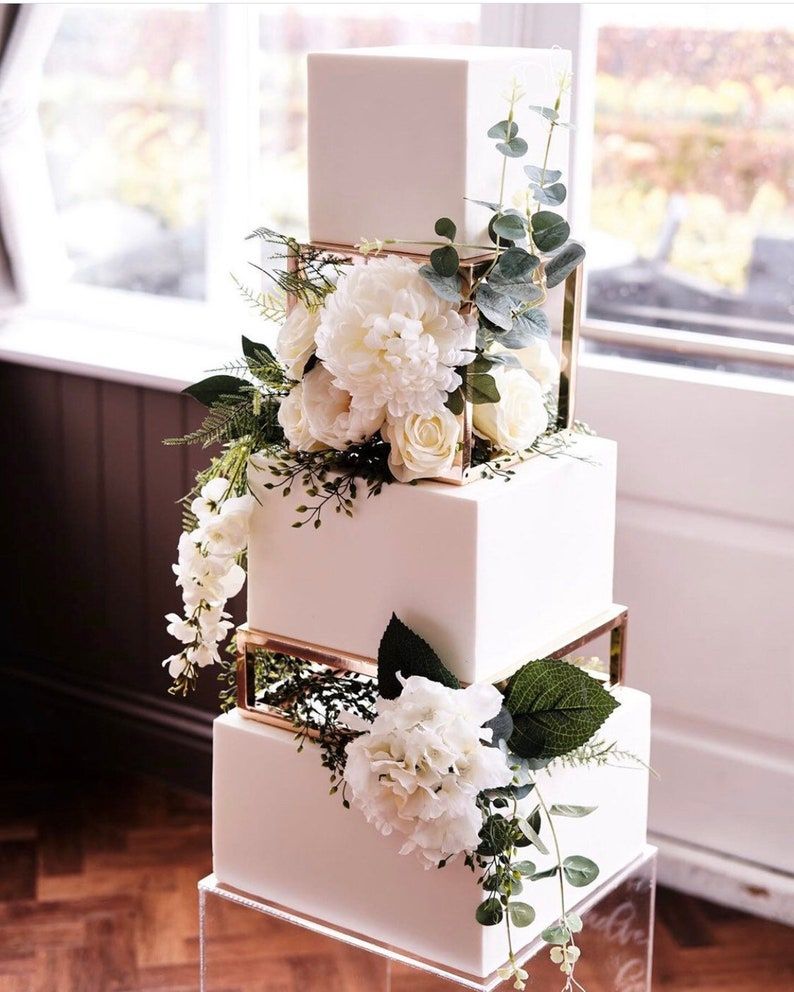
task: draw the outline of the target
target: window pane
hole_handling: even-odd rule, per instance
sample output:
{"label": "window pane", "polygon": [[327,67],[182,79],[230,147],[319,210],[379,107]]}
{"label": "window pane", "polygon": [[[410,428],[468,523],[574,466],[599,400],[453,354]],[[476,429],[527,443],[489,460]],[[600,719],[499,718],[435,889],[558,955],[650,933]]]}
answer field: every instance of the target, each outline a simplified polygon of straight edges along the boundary
{"label": "window pane", "polygon": [[121,5],[111,6],[72,5],[67,10],[46,64],[40,113],[63,234],[76,282],[179,297],[204,297],[204,249],[209,162],[206,122],[207,16],[203,5]]}
{"label": "window pane", "polygon": [[261,6],[260,27],[261,133],[262,179],[258,189],[262,201],[257,206],[264,223],[304,238],[307,232],[306,86],[305,55],[308,51],[399,44],[476,44],[479,39],[479,4],[275,4]]}
{"label": "window pane", "polygon": [[794,334],[794,82],[790,74],[794,53],[794,9],[789,5],[599,5],[592,225],[588,255],[589,278],[588,317],[790,343]]}

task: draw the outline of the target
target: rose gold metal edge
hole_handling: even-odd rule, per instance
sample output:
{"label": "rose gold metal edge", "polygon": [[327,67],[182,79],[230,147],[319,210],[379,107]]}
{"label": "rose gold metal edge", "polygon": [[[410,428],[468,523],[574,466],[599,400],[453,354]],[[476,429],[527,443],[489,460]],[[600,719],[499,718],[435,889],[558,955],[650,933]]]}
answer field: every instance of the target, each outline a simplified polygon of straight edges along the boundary
{"label": "rose gold metal edge", "polygon": [[628,611],[625,607],[612,618],[601,624],[552,653],[549,657],[558,661],[570,654],[578,648],[590,643],[602,634],[610,633],[610,648],[608,681],[611,686],[623,684],[625,672],[626,636],[628,621]]}
{"label": "rose gold metal edge", "polygon": [[568,276],[565,281],[562,329],[560,348],[560,377],[558,391],[558,406],[556,426],[558,431],[572,428],[574,420],[576,378],[578,359],[583,283],[582,266],[577,266]]}

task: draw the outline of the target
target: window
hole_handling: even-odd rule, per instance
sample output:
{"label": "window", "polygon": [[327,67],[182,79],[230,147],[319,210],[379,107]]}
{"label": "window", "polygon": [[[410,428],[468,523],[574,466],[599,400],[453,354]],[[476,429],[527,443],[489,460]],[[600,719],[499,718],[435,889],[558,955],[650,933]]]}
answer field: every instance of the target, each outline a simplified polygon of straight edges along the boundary
{"label": "window", "polygon": [[661,4],[641,5],[598,4],[591,10],[597,21],[597,56],[587,319],[690,331],[782,344],[794,344],[794,86],[790,69],[794,55],[794,14],[790,5],[771,5],[735,6]]}
{"label": "window", "polygon": [[205,246],[209,172],[209,156],[206,114],[207,94],[208,26],[205,6],[160,4],[148,6],[119,5],[112,7],[73,4],[66,11],[45,65],[40,115],[52,185],[64,244],[74,282],[176,297],[203,298],[205,294]]}
{"label": "window", "polygon": [[250,228],[264,224],[306,235],[306,51],[402,43],[476,43],[479,39],[479,4],[318,4],[161,4],[68,5],[45,63],[39,114],[60,234],[74,285],[115,289],[164,297],[216,301],[233,293],[229,270],[238,271],[246,254],[241,241]]}

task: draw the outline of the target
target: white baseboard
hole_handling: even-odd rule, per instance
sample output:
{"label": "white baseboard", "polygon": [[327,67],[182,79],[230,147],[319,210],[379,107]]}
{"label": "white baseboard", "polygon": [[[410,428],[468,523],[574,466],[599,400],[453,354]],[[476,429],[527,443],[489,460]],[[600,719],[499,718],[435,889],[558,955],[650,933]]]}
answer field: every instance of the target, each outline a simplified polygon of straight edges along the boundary
{"label": "white baseboard", "polygon": [[651,833],[648,841],[658,847],[658,882],[671,888],[794,927],[794,876],[698,847]]}

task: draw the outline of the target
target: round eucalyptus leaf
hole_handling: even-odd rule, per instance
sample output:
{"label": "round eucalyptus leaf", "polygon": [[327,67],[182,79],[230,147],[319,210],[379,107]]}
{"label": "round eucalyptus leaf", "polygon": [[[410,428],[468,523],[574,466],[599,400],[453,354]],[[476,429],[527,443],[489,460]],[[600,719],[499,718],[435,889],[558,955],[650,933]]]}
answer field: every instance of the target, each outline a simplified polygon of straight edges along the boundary
{"label": "round eucalyptus leaf", "polygon": [[583,887],[588,885],[594,881],[599,875],[599,868],[592,860],[580,855],[575,855],[566,858],[563,862],[563,872],[566,879],[573,887]]}
{"label": "round eucalyptus leaf", "polygon": [[542,187],[559,181],[562,175],[561,171],[546,169],[538,166],[526,165],[524,170],[530,182]]}
{"label": "round eucalyptus leaf", "polygon": [[505,238],[512,241],[521,240],[526,236],[526,223],[523,217],[516,213],[502,213],[493,219],[493,230],[501,238]]}
{"label": "round eucalyptus leaf", "polygon": [[437,220],[434,227],[435,233],[441,237],[446,237],[451,241],[455,239],[456,233],[456,226],[450,218],[442,217]]}
{"label": "round eucalyptus leaf", "polygon": [[452,276],[445,276],[439,275],[431,265],[422,265],[419,270],[420,274],[428,283],[439,297],[448,301],[456,303],[460,302],[461,298],[461,283],[460,276],[456,273]]}
{"label": "round eucalyptus leaf", "polygon": [[555,122],[558,120],[559,116],[558,112],[552,108],[542,106],[532,105],[527,108],[539,114],[551,122]]}
{"label": "round eucalyptus leaf", "polygon": [[567,192],[564,184],[560,183],[554,183],[545,187],[535,186],[532,187],[532,194],[535,200],[542,204],[550,206],[556,206],[560,204],[565,200]]}
{"label": "round eucalyptus leaf", "polygon": [[530,877],[534,875],[536,871],[536,867],[535,864],[527,860],[522,860],[524,861],[514,862],[511,866],[513,870],[518,871],[523,877]]}
{"label": "round eucalyptus leaf", "polygon": [[532,237],[539,250],[545,253],[553,251],[561,247],[568,239],[570,232],[570,228],[567,222],[560,216],[550,211],[539,211],[532,216]]}
{"label": "round eucalyptus leaf", "polygon": [[515,137],[506,142],[499,142],[496,146],[497,150],[506,157],[515,158],[521,157],[526,154],[528,147],[527,143],[523,138]]}
{"label": "round eucalyptus leaf", "polygon": [[489,138],[507,141],[514,139],[518,133],[518,127],[515,121],[509,122],[506,120],[502,120],[490,128],[486,134]]}
{"label": "round eucalyptus leaf", "polygon": [[535,919],[535,909],[528,904],[523,902],[511,902],[508,905],[508,911],[512,924],[517,927],[525,927],[530,925]]}
{"label": "round eucalyptus leaf", "polygon": [[484,926],[492,926],[501,922],[503,918],[503,910],[501,904],[494,896],[482,902],[477,908],[476,913],[476,918],[478,923]]}
{"label": "round eucalyptus leaf", "polygon": [[459,257],[457,251],[450,245],[446,245],[432,251],[430,255],[431,266],[438,275],[445,277],[452,277],[456,275],[459,267]]}
{"label": "round eucalyptus leaf", "polygon": [[506,278],[520,277],[534,270],[539,265],[539,259],[521,247],[512,247],[500,255],[497,266],[500,275]]}

